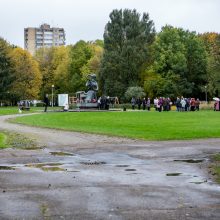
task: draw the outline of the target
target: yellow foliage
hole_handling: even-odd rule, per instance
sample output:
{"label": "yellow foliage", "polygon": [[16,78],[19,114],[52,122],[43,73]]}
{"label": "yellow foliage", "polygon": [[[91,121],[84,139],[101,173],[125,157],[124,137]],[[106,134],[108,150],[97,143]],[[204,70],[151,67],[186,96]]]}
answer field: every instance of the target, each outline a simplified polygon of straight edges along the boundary
{"label": "yellow foliage", "polygon": [[11,92],[17,96],[17,98],[24,99],[37,99],[39,93],[42,80],[42,77],[40,72],[38,63],[37,63],[29,53],[21,48],[16,48],[12,50],[11,55],[12,62],[13,62],[15,78],[11,88]]}

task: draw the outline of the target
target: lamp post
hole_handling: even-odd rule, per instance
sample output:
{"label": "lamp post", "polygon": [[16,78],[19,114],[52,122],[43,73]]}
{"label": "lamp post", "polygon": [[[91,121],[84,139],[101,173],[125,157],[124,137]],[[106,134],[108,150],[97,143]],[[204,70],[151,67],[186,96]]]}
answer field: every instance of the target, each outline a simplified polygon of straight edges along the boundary
{"label": "lamp post", "polygon": [[208,104],[207,101],[207,86],[203,87],[205,88],[205,94],[206,104]]}
{"label": "lamp post", "polygon": [[54,85],[52,85],[52,108],[53,106],[53,93]]}

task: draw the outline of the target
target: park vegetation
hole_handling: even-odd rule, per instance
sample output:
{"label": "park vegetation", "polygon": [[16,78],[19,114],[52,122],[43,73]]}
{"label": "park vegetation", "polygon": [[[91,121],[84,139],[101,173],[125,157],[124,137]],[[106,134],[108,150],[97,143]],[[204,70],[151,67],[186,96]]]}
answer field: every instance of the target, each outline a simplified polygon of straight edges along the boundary
{"label": "park vegetation", "polygon": [[150,18],[149,14],[145,13],[142,15],[135,10],[124,9],[126,10],[113,10],[110,14],[110,18],[104,30],[104,39],[86,42],[81,40],[73,45],[40,49],[32,56],[26,51],[5,41],[4,39],[0,38],[0,102],[16,104],[17,101],[23,99],[42,99],[46,93],[51,93],[51,86],[55,85],[55,93],[67,93],[74,97],[76,91],[85,90],[85,85],[86,79],[89,73],[96,73],[100,87],[98,95],[118,96],[121,101],[128,101],[132,90],[136,91],[140,90],[142,94],[152,98],[157,96],[161,96],[173,98],[182,95],[186,97],[195,97],[204,99],[207,91],[209,97],[219,96],[220,86],[220,33],[198,33],[168,25],[164,26],[159,33],[156,33],[153,22]]}

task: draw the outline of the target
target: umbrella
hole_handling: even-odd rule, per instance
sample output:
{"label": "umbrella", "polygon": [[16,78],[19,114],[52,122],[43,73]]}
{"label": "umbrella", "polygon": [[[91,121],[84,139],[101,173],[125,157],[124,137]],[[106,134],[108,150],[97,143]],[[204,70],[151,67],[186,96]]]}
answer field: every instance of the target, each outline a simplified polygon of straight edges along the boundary
{"label": "umbrella", "polygon": [[213,100],[218,101],[220,101],[220,99],[216,97],[214,97]]}

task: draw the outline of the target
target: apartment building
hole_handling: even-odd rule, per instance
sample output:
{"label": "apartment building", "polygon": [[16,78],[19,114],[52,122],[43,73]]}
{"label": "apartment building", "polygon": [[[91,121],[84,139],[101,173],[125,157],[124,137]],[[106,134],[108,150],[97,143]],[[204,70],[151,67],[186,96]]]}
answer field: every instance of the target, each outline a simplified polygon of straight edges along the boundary
{"label": "apartment building", "polygon": [[31,53],[33,55],[37,49],[44,47],[48,47],[65,45],[65,32],[63,28],[49,27],[51,26],[47,24],[43,24],[38,28],[25,28],[24,31],[24,49],[25,49]]}

